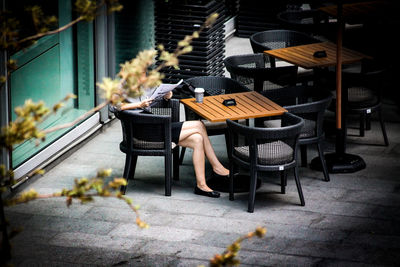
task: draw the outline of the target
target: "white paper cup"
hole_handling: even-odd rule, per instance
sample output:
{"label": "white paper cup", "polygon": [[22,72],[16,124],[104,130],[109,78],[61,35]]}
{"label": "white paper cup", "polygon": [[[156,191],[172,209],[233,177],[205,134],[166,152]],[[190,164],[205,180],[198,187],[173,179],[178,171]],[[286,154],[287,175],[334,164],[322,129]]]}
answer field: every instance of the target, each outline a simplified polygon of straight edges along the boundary
{"label": "white paper cup", "polygon": [[195,96],[197,104],[198,103],[203,103],[204,91],[204,89],[202,88],[195,88],[194,93],[195,91]]}

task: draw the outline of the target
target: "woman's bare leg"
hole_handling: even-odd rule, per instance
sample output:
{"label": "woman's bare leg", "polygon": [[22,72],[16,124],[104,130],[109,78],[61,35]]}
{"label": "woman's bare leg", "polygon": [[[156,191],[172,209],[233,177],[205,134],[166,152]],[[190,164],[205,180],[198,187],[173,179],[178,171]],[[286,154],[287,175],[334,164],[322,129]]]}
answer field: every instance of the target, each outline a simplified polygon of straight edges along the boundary
{"label": "woman's bare leg", "polygon": [[185,139],[191,135],[196,133],[202,135],[203,139],[204,152],[210,163],[212,167],[214,172],[220,175],[229,175],[229,170],[224,167],[220,162],[217,157],[211,143],[204,125],[201,121],[187,121],[183,123],[182,129],[180,135],[180,142]]}
{"label": "woman's bare leg", "polygon": [[[194,133],[190,134],[182,140],[179,141],[179,145],[186,147],[193,148],[193,153],[192,158],[195,172],[196,180],[197,187],[202,190],[209,192],[213,190],[207,186],[205,176],[205,157],[203,139],[202,135],[198,133],[194,132]],[[187,131],[182,128],[181,137],[183,132],[185,137]]]}

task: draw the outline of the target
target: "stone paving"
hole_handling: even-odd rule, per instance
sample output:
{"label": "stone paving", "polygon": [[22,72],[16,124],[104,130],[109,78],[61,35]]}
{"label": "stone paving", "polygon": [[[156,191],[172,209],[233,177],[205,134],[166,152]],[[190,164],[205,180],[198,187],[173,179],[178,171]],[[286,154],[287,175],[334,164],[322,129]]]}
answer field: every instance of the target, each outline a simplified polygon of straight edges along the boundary
{"label": "stone paving", "polygon": [[[347,149],[349,153],[358,154],[366,161],[367,169],[349,174],[331,174],[331,182],[324,182],[322,173],[301,167],[299,171],[306,203],[303,208],[300,204],[293,176],[289,174],[286,194],[280,194],[279,177],[270,174],[262,176],[263,183],[256,195],[255,213],[247,213],[247,193],[237,193],[235,201],[230,201],[226,192],[218,200],[192,194],[195,182],[191,159],[191,151],[187,151],[183,164],[180,168],[180,181],[173,181],[172,197],[164,197],[164,178],[163,161],[161,157],[139,157],[135,178],[127,187],[127,195],[141,206],[140,215],[151,227],[147,229],[139,229],[135,223],[135,217],[126,204],[118,200],[97,198],[94,202],[83,205],[75,203],[67,209],[64,199],[39,200],[5,209],[6,215],[13,227],[22,227],[23,231],[12,239],[12,264],[19,266],[188,266],[208,265],[208,260],[215,254],[223,252],[227,246],[237,238],[260,226],[267,227],[266,237],[243,242],[239,257],[243,266],[398,266],[400,261],[400,134],[400,124],[397,105],[386,99],[385,106],[386,124],[390,145],[385,148],[379,125],[374,120],[371,128],[362,139],[354,135],[358,132],[351,130]],[[115,120],[102,128],[101,132],[40,177],[33,179],[19,189],[35,188],[42,193],[55,192],[72,185],[74,178],[93,175],[99,167],[112,168],[115,176],[122,176],[125,155],[119,151],[118,143],[122,140],[120,123]],[[212,136],[211,140],[218,156],[226,166],[227,160],[224,136]],[[248,39],[232,38],[227,45],[227,53],[238,54],[237,43],[246,47]],[[327,135],[326,152],[334,152],[333,137]],[[314,148],[309,148],[309,160],[317,154]],[[205,171],[212,172],[208,163]]]}

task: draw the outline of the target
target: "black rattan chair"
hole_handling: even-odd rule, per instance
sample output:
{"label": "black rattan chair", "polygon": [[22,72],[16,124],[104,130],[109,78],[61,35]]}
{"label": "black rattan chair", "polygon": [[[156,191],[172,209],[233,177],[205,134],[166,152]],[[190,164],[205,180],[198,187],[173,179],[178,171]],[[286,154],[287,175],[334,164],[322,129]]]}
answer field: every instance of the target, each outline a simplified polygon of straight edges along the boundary
{"label": "black rattan chair", "polygon": [[[237,81],[226,77],[206,76],[200,76],[187,79],[185,82],[190,85],[194,88],[199,87],[204,88],[206,97],[208,95],[212,95],[227,94],[232,93],[247,92],[251,90]],[[206,120],[202,120],[205,125],[207,132],[209,136],[218,135],[224,134],[227,141],[227,127],[226,122],[217,122],[213,123]],[[198,115],[191,110],[185,106],[185,120],[196,120],[201,119]],[[182,164],[186,148],[182,147],[180,155],[180,164]]]}
{"label": "black rattan chair", "polygon": [[[281,117],[281,127],[273,128],[248,127],[227,119],[227,123],[229,131],[229,142],[230,148],[228,149],[230,174],[229,200],[234,200],[234,170],[237,165],[250,170],[250,184],[248,206],[248,212],[253,212],[255,199],[256,188],[256,184],[258,172],[267,171],[265,172],[276,171],[281,172],[281,192],[285,194],[286,176],[282,173],[289,168],[294,168],[294,175],[300,199],[301,205],[304,207],[305,203],[298,174],[296,158],[297,150],[297,144],[301,129],[305,121],[301,118],[289,113],[284,113]],[[244,141],[243,145],[240,140]]]}
{"label": "black rattan chair", "polygon": [[[173,172],[174,180],[179,180],[179,154],[178,145],[171,143],[171,122],[175,122],[179,121],[179,100],[172,99],[168,101],[163,100],[153,105],[150,109],[153,114],[146,114],[139,110],[130,110],[120,111],[112,110],[120,121],[122,126],[123,140],[120,144],[120,150],[126,154],[125,164],[123,177],[128,181],[134,178],[134,175],[138,156],[164,156],[165,168],[165,196],[171,196],[171,167],[173,161]],[[122,186],[120,191],[125,195],[126,186]]]}
{"label": "black rattan chair", "polygon": [[385,76],[387,72],[387,68],[385,66],[377,65],[375,62],[364,60],[361,65],[361,70],[359,73],[343,72],[343,85],[347,91],[347,98],[346,115],[359,115],[359,133],[362,138],[365,134],[365,130],[371,130],[371,114],[377,112],[384,140],[385,147],[389,145],[389,143],[385,127],[382,112],[382,93],[385,83]]}
{"label": "black rattan chair", "polygon": [[250,42],[254,53],[262,53],[266,50],[276,49],[295,46],[320,42],[320,41],[305,33],[291,30],[267,30],[269,31],[264,31],[253,34],[250,38]]}
{"label": "black rattan chair", "polygon": [[291,30],[302,32],[305,32],[311,35],[325,35],[329,34],[336,33],[336,23],[329,22],[329,16],[325,13],[317,9],[312,9],[308,10],[286,10],[281,12],[277,14],[277,19],[282,22],[282,26],[286,29]]}
{"label": "black rattan chair", "polygon": [[[267,50],[277,49],[308,44],[315,43],[320,41],[305,33],[291,30],[269,30],[256,33],[250,36],[250,42],[254,53],[262,53]],[[312,71],[304,70],[302,69],[298,71],[298,82],[306,83],[313,79],[313,75]],[[271,56],[270,59],[270,63],[272,67],[276,67],[276,59]]]}
{"label": "black rattan chair", "polygon": [[[330,180],[328,171],[326,165],[323,148],[324,133],[323,130],[323,121],[325,112],[329,105],[332,99],[332,95],[330,91],[319,88],[304,86],[297,86],[293,87],[289,87],[263,92],[263,95],[282,106],[290,112],[299,116],[304,119],[305,124],[301,131],[299,139],[299,143],[301,154],[301,162],[303,167],[307,167],[307,145],[312,144],[316,144],[321,162],[325,180],[326,181]],[[268,128],[268,121],[266,121],[266,125]]]}
{"label": "black rattan chair", "polygon": [[260,53],[257,54],[237,55],[228,57],[224,60],[224,64],[233,79],[238,81],[252,90],[259,92],[272,89],[295,85],[297,76],[297,67],[293,66],[276,67],[272,69],[269,58]]}

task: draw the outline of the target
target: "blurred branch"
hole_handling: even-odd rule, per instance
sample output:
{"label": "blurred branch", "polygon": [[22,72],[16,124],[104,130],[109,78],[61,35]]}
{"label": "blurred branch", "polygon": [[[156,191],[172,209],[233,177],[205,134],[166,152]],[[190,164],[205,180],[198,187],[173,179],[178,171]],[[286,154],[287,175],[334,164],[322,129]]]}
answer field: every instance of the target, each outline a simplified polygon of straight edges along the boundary
{"label": "blurred branch", "polygon": [[93,114],[109,104],[109,101],[106,101],[92,109],[86,112],[72,121],[68,123],[63,124],[43,130],[42,133],[45,134],[56,131],[61,129],[68,128],[73,126],[79,122],[83,120],[92,114]]}
{"label": "blurred branch", "polygon": [[[133,204],[132,200],[122,194],[118,189],[122,186],[126,186],[127,182],[124,178],[116,178],[105,184],[105,179],[111,176],[112,169],[105,169],[98,171],[96,177],[88,178],[75,179],[73,189],[64,189],[60,192],[49,194],[39,194],[33,189],[26,191],[15,197],[4,201],[5,206],[10,206],[25,203],[39,199],[47,199],[59,197],[66,197],[66,205],[69,207],[72,203],[73,199],[79,200],[82,204],[93,201],[95,196],[110,198],[116,198],[122,200],[135,212],[137,225],[142,228],[148,228],[148,224],[141,220],[138,212],[139,206]],[[40,172],[42,175],[43,171]]]}
{"label": "blurred branch", "polygon": [[18,41],[17,42],[18,45],[25,43],[25,42],[35,40],[42,37],[59,33],[71,27],[75,24],[85,19],[83,18],[85,17],[81,16],[76,19],[65,25],[55,30],[45,32],[36,34],[35,35],[24,38]]}
{"label": "blurred branch", "polygon": [[262,227],[257,227],[255,231],[253,232],[248,233],[248,234],[238,238],[237,240],[230,245],[228,247],[222,254],[216,254],[210,261],[210,267],[234,266],[240,265],[240,261],[236,258],[239,251],[241,247],[240,245],[244,240],[249,239],[250,239],[255,236],[262,238],[266,233],[266,228]]}

